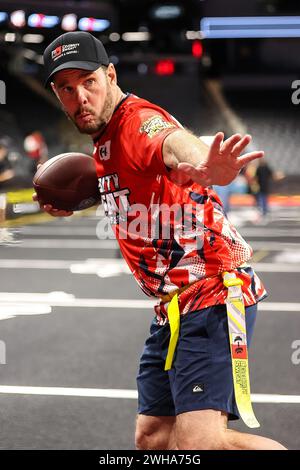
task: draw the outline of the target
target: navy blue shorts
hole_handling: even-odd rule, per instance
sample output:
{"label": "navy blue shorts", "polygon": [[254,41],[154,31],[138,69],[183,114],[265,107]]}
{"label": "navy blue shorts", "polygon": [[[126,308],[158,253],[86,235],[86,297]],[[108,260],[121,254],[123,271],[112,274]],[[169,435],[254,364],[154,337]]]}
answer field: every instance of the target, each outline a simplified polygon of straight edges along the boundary
{"label": "navy blue shorts", "polygon": [[[228,333],[226,305],[217,305],[189,313],[181,319],[180,334],[174,358],[172,370],[164,371],[165,361],[169,344],[170,332],[169,324],[162,326],[158,325],[155,318],[150,329],[150,336],[146,341],[140,361],[140,369],[137,377],[138,397],[138,413],[153,416],[174,416],[184,412],[206,409],[220,410],[228,413],[228,419],[238,419],[239,415],[236,404],[234,394],[230,348]],[[257,304],[246,308],[247,341],[249,346],[252,337],[257,311]]]}

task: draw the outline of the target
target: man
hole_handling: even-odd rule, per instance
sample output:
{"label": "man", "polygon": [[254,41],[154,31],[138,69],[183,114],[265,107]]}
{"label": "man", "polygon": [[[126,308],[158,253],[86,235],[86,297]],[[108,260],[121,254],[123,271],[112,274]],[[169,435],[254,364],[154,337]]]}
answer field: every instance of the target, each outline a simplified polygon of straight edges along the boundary
{"label": "man", "polygon": [[269,210],[268,203],[268,199],[270,192],[271,188],[270,188],[272,181],[273,177],[273,173],[270,167],[265,160],[266,159],[261,159],[256,169],[255,176],[256,181],[258,185],[258,191],[255,196],[257,201],[258,208],[260,209],[261,213],[264,218],[268,215]]}
{"label": "man", "polygon": [[28,158],[30,159],[30,172],[33,176],[35,174],[38,164],[42,164],[47,161],[48,157],[48,148],[45,140],[42,133],[36,130],[26,136],[24,140],[24,149]]}
{"label": "man", "polygon": [[[217,133],[210,148],[184,128],[163,109],[131,94],[124,94],[118,85],[115,67],[110,63],[102,43],[86,32],[64,33],[46,48],[44,55],[47,79],[66,113],[80,132],[91,135],[95,143],[94,153],[102,201],[113,226],[124,257],[144,292],[161,300],[156,309],[156,315],[141,359],[138,377],[139,409],[136,426],[136,448],[142,449],[284,449],[279,443],[263,437],[227,430],[227,418],[239,418],[234,397],[225,305],[226,293],[221,274],[224,270],[234,272],[242,279],[249,339],[253,329],[257,303],[265,294],[264,288],[250,267],[239,267],[251,257],[252,250],[226,219],[219,198],[209,186],[213,184],[224,185],[229,183],[246,163],[263,156],[263,151],[240,155],[250,140],[250,136],[233,135],[223,143],[223,133]],[[175,291],[178,295],[181,317],[181,329],[172,368],[168,371],[164,370],[169,338],[168,310],[167,305]],[[169,207],[176,203],[185,213],[176,212],[173,219],[166,224],[156,208],[162,203]],[[137,234],[133,227],[137,216],[132,209],[138,204],[142,213],[142,230],[156,224],[158,232]],[[67,216],[73,214],[44,204],[43,209],[55,216]],[[170,229],[169,238],[160,234],[166,228]],[[178,226],[187,226],[185,231],[178,230]]]}

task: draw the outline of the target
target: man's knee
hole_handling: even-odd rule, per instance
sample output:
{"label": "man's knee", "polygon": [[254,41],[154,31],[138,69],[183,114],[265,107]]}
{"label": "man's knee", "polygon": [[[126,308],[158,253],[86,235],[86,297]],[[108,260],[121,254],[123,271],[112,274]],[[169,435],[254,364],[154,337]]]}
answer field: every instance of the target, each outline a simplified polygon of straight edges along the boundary
{"label": "man's knee", "polygon": [[204,435],[199,435],[194,437],[192,436],[188,436],[178,441],[178,446],[179,450],[224,450],[228,449],[226,439],[224,436],[212,433],[208,436]]}
{"label": "man's knee", "polygon": [[138,415],[136,424],[135,443],[136,449],[141,450],[159,450],[174,449],[176,448],[175,435],[175,418],[171,417],[158,417],[142,415]]}
{"label": "man's knee", "polygon": [[213,410],[200,410],[196,411],[184,413],[178,416],[176,425],[177,437],[177,445],[180,450],[224,450],[228,448],[227,437],[226,433],[227,427],[227,414]]}

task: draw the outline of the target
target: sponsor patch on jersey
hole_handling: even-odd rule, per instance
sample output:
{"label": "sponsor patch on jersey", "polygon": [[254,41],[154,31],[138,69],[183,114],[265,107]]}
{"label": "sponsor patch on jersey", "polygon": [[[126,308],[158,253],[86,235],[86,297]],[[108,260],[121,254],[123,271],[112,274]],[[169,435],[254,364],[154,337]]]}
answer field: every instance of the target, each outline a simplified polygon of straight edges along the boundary
{"label": "sponsor patch on jersey", "polygon": [[175,124],[173,124],[164,120],[160,115],[156,115],[151,117],[144,122],[142,124],[140,128],[140,133],[145,133],[151,138],[158,133],[165,129],[169,128],[176,127]]}
{"label": "sponsor patch on jersey", "polygon": [[105,144],[100,146],[99,149],[99,156],[100,160],[109,160],[110,158],[110,152],[111,140],[107,141],[106,140]]}

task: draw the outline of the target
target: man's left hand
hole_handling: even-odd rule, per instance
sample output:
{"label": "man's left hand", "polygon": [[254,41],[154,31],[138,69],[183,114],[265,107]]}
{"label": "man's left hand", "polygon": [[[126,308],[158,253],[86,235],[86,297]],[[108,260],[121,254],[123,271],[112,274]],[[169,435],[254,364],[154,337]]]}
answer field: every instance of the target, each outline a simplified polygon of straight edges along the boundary
{"label": "man's left hand", "polygon": [[178,164],[177,170],[182,171],[194,181],[205,187],[213,184],[218,185],[227,185],[236,177],[244,166],[253,160],[264,156],[264,151],[255,151],[241,155],[244,150],[251,140],[251,136],[246,134],[243,138],[240,134],[234,134],[224,142],[224,134],[220,132],[215,135],[206,158],[200,163],[196,167],[189,163],[183,162]]}

